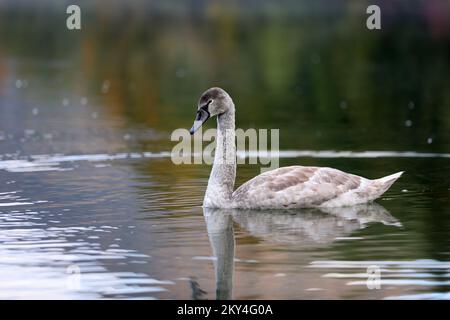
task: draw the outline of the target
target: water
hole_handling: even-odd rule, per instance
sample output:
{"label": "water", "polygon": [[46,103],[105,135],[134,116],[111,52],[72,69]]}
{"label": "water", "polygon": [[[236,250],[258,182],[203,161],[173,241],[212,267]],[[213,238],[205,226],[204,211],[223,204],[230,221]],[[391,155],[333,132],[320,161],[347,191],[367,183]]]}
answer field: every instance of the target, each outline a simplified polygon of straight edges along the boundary
{"label": "water", "polygon": [[[449,24],[435,25],[426,4],[391,9],[384,31],[376,35],[360,28],[359,0],[331,8],[319,5],[309,11],[292,2],[288,11],[269,2],[259,9],[249,4],[240,13],[225,4],[200,4],[190,11],[179,1],[174,10],[156,6],[143,11],[144,3],[112,4],[107,11],[88,7],[83,32],[69,34],[54,2],[42,2],[40,11],[30,4],[21,7],[6,1],[0,8],[0,299],[45,298],[209,299],[222,298],[251,299],[409,299],[449,299],[450,283],[450,167]],[[301,210],[292,212],[204,211],[201,205],[210,169],[208,165],[174,165],[170,158],[170,133],[177,128],[191,126],[198,94],[211,85],[221,85],[231,92],[236,103],[238,128],[280,128],[280,166],[295,164],[329,166],[375,179],[404,169],[406,173],[375,205],[331,210]],[[239,165],[237,186],[259,173],[260,165]],[[367,268],[377,266],[381,276],[380,289],[367,289]]]}

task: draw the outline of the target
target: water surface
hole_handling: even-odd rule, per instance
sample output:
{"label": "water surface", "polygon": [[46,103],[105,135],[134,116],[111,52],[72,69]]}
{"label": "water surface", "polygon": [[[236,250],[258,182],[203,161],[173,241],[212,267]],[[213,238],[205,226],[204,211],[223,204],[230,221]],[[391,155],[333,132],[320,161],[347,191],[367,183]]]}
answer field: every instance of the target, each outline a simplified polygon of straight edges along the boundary
{"label": "water surface", "polygon": [[[47,298],[207,299],[224,298],[249,299],[375,299],[394,298],[449,299],[450,280],[450,100],[449,23],[436,24],[436,16],[450,7],[433,1],[390,8],[383,32],[371,33],[364,28],[365,16],[357,1],[331,7],[318,5],[310,10],[300,1],[281,8],[269,1],[262,7],[246,4],[241,11],[224,3],[199,3],[190,9],[177,2],[176,10],[156,6],[113,4],[105,11],[89,5],[82,33],[68,33],[56,4],[50,1],[39,10],[31,5],[20,7],[5,1],[0,8],[0,299]],[[280,128],[280,166],[297,164],[334,167],[373,179],[402,170],[407,172],[375,205],[331,210],[300,210],[292,212],[204,211],[201,205],[210,169],[208,165],[174,165],[169,156],[174,143],[169,140],[173,129],[191,126],[198,95],[211,85],[221,85],[231,92],[236,103],[238,128]],[[243,165],[238,168],[237,186],[259,173],[260,165]],[[367,269],[370,265],[380,267],[381,289],[367,288]],[[443,6],[436,12],[427,3]]]}

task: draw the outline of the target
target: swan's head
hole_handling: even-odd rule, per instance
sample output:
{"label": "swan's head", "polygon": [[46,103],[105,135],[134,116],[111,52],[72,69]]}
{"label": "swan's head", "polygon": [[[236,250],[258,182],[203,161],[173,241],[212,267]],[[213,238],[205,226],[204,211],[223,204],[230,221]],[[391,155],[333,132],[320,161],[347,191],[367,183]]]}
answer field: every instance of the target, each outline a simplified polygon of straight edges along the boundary
{"label": "swan's head", "polygon": [[228,93],[222,89],[217,87],[213,87],[204,92],[199,99],[196,117],[193,125],[190,131],[191,135],[193,134],[211,117],[220,115],[232,110],[234,112],[234,105],[232,100]]}

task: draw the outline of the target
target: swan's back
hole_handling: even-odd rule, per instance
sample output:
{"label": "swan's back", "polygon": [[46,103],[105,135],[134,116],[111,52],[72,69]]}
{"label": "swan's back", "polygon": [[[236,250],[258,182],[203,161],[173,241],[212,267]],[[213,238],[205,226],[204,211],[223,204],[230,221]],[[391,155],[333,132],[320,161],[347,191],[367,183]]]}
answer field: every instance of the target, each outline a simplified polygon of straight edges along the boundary
{"label": "swan's back", "polygon": [[371,180],[335,169],[326,167],[289,166],[280,168],[260,174],[239,187],[232,195],[233,207],[240,208],[296,208],[319,207],[334,207],[354,205],[369,202],[377,198],[386,191],[402,173],[375,180]]}

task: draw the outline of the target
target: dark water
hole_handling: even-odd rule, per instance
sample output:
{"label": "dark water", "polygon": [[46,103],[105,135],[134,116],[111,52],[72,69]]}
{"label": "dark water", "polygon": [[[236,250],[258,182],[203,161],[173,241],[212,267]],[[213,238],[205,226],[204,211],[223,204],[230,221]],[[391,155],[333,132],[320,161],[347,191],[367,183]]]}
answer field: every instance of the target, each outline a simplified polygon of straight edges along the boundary
{"label": "dark water", "polygon": [[[358,1],[337,1],[331,6],[321,2],[311,6],[295,1],[234,4],[197,1],[125,5],[121,2],[84,1],[82,32],[69,32],[65,27],[65,6],[58,2],[5,1],[0,4],[0,298],[165,298],[315,299],[449,298],[450,286],[450,45],[450,6],[444,1],[382,3],[383,29],[375,33],[365,28],[365,4]],[[294,164],[328,166],[373,178],[404,170],[404,175],[375,205],[322,211],[272,212],[203,211],[201,205],[210,169],[207,165],[173,165],[169,153],[174,145],[169,136],[174,129],[191,126],[199,93],[215,84],[230,91],[237,105],[237,126],[241,128],[280,128],[281,166]],[[246,164],[238,167],[237,186],[259,173],[260,166]],[[367,288],[367,267],[380,267],[381,289]]]}

